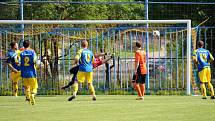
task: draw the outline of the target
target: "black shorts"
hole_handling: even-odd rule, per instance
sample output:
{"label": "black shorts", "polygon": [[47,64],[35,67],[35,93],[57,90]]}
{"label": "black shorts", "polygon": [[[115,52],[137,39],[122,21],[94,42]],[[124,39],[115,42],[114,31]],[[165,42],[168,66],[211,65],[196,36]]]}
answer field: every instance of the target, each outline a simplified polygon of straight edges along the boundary
{"label": "black shorts", "polygon": [[138,74],[138,76],[136,82],[136,83],[145,84],[146,76],[146,74]]}

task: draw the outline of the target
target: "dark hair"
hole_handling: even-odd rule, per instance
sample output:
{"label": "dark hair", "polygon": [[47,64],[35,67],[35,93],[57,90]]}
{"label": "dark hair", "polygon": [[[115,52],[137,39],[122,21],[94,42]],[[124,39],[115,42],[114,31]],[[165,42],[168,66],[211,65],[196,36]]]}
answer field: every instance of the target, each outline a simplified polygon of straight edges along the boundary
{"label": "dark hair", "polygon": [[203,47],[204,46],[204,42],[200,40],[200,41],[197,42],[197,46],[199,47]]}
{"label": "dark hair", "polygon": [[140,42],[136,42],[136,47],[140,48],[141,47],[141,43]]}
{"label": "dark hair", "polygon": [[13,48],[16,43],[17,42],[11,42],[10,45],[11,48]]}
{"label": "dark hair", "polygon": [[30,41],[29,40],[25,40],[23,43],[24,48],[28,48],[30,45]]}

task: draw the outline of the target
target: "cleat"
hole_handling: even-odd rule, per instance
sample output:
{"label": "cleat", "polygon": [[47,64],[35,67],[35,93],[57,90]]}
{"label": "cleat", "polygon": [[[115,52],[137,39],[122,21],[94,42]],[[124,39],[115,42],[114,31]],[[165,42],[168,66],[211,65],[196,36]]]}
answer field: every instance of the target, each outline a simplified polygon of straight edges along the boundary
{"label": "cleat", "polygon": [[95,101],[96,101],[96,96],[93,96],[92,100]]}
{"label": "cleat", "polygon": [[215,99],[215,97],[213,96],[211,96],[211,99]]}
{"label": "cleat", "polygon": [[75,97],[74,95],[72,96],[67,100],[70,101],[71,101],[76,98]]}
{"label": "cleat", "polygon": [[144,97],[137,97],[136,100],[144,100]]}
{"label": "cleat", "polygon": [[202,99],[207,99],[207,97],[202,97]]}

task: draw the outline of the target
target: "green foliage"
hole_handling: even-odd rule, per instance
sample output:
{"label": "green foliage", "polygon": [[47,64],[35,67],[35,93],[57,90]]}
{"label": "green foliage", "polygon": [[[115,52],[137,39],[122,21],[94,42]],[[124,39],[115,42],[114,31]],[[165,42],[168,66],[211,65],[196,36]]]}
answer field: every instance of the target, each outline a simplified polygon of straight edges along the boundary
{"label": "green foliage", "polygon": [[[27,19],[40,19],[61,20],[95,20],[122,19],[143,19],[144,17],[143,11],[144,9],[143,5],[139,4],[121,4],[123,5],[115,4],[71,4],[67,3],[63,4],[41,3],[36,3],[38,4],[34,4],[26,5],[25,8],[26,12],[30,14],[28,14],[24,17]],[[90,2],[107,2],[107,0],[100,0],[98,1],[87,1]],[[72,1],[70,0],[63,0],[66,1]],[[120,0],[123,1],[128,1],[126,0]]]}

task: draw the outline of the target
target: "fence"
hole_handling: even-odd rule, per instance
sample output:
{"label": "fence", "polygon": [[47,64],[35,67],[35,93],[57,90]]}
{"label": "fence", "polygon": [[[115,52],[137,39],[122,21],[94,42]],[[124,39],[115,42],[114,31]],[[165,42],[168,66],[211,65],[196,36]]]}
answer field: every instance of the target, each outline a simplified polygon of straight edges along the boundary
{"label": "fence", "polygon": [[[146,37],[146,31],[136,26],[135,28],[128,25],[119,26],[113,25],[109,25],[97,26],[92,32],[90,27],[77,26],[67,27],[59,27],[59,25],[35,25],[33,26],[25,25],[25,39],[35,40],[32,43],[33,48],[37,50],[39,56],[51,54],[51,57],[44,57],[50,61],[50,66],[45,67],[45,75],[42,70],[41,72],[42,66],[39,72],[40,86],[41,87],[40,92],[42,94],[50,92],[59,94],[64,92],[60,91],[60,87],[69,81],[68,69],[72,66],[71,61],[80,46],[80,42],[74,43],[74,41],[78,41],[86,38],[91,41],[90,48],[96,52],[100,52],[100,48],[105,48],[105,51],[115,52],[116,56],[113,60],[109,61],[109,64],[102,66],[95,70],[95,74],[94,77],[96,80],[97,89],[103,91],[108,90],[107,93],[132,93],[128,73],[132,73],[132,68],[128,67],[133,64],[132,44],[124,44],[132,40],[136,40],[143,41]],[[43,1],[37,0],[21,0],[20,2],[11,0],[6,2],[0,2],[0,6],[2,10],[0,18],[5,19],[51,19],[55,20],[58,19],[133,19],[137,20],[152,19],[191,19],[193,28],[197,26],[195,33],[192,38],[197,40],[193,43],[201,39],[206,43],[205,47],[211,51],[214,56],[213,42],[215,33],[213,25],[214,15],[214,2],[209,1],[205,2],[198,1],[194,2],[190,1],[182,2],[174,2],[155,0],[147,0],[138,2],[131,0],[130,1],[124,0],[117,2],[113,1],[91,2],[88,1],[78,2],[67,0],[61,2],[53,0],[54,1],[47,0]],[[149,49],[150,53],[149,62],[149,80],[148,93],[161,93],[163,94],[184,93],[186,86],[186,69],[180,67],[186,67],[186,43],[176,44],[183,41],[180,39],[186,37],[181,33],[179,31],[186,28],[179,25],[174,25],[165,30],[161,30],[161,38],[156,38],[151,35],[149,37]],[[2,87],[1,94],[10,92],[11,88],[11,83],[9,79],[9,70],[5,64],[4,56],[9,48],[8,46],[10,41],[20,41],[22,30],[19,25],[7,27],[1,25],[1,65],[1,83]],[[110,73],[110,77],[106,77],[106,67],[113,64],[114,62],[115,65],[110,72],[107,69],[107,73]],[[201,26],[197,27],[198,24],[209,18],[209,20]],[[60,69],[58,73],[52,71],[51,67]],[[152,30],[161,29],[163,25],[158,25]],[[116,45],[114,45],[113,38],[116,40],[122,40]],[[61,47],[54,53],[54,46],[56,43],[56,47]],[[214,73],[212,73],[212,83],[214,84]],[[173,42],[173,44],[168,44],[167,40]],[[55,74],[60,76],[57,78],[53,77]],[[212,65],[212,72],[214,72],[214,65]],[[101,11],[97,14],[93,14],[97,12],[97,11]],[[106,30],[110,26],[111,30]],[[170,66],[174,66],[176,68],[170,68]],[[80,8],[84,7],[87,11]],[[66,37],[68,36],[73,36],[70,38]],[[105,77],[110,81],[106,81]],[[195,79],[196,83],[199,80]],[[165,38],[167,43],[164,42]],[[12,14],[6,14],[10,12]],[[122,64],[124,66],[118,66]],[[173,34],[168,34],[169,32]],[[69,40],[66,44],[65,42]],[[125,68],[128,70],[123,70]]]}
{"label": "fence", "polygon": [[[26,24],[24,30],[18,29],[8,25],[1,29],[1,40],[2,52],[5,52],[9,49],[7,44],[11,41],[21,40],[23,35],[25,39],[27,39],[31,41],[33,47],[38,54],[39,59],[45,65],[39,67],[38,72],[39,85],[40,85],[39,93],[43,94],[51,91],[54,94],[61,94],[60,88],[68,82],[71,76],[67,73],[72,66],[70,61],[74,58],[76,51],[80,49],[80,40],[84,39],[89,41],[89,48],[98,54],[100,50],[114,54],[113,60],[111,60],[104,65],[95,69],[94,74],[96,89],[111,94],[121,93],[125,94],[126,93],[130,94],[132,89],[131,78],[133,70],[134,59],[133,50],[133,42],[138,41],[142,42],[143,46],[147,53],[148,57],[149,77],[146,84],[150,93],[154,93],[160,91],[164,91],[167,93],[171,93],[174,91],[183,94],[190,89],[185,82],[190,81],[187,75],[189,71],[187,71],[183,68],[188,67],[187,70],[189,70],[189,61],[187,59],[187,54],[190,58],[189,49],[189,44],[186,42],[189,41],[187,33],[187,25],[179,20],[171,21],[149,21],[149,25],[147,29],[146,23],[139,24],[132,21],[126,24],[125,28],[122,23],[113,23],[118,25],[107,25],[112,27],[98,28],[96,24],[92,27],[93,24],[79,24],[74,27],[69,26],[75,26],[70,24],[62,25],[57,23],[51,24],[39,24],[40,22],[36,20],[35,24]],[[2,93],[6,90],[10,89],[9,74],[9,70],[5,63],[3,57],[1,62],[4,67],[2,67]],[[155,36],[154,31],[160,32]],[[147,40],[147,32],[149,36]],[[112,69],[109,67],[113,65]],[[86,26],[92,26],[90,28]]]}

